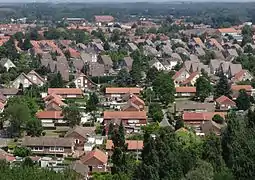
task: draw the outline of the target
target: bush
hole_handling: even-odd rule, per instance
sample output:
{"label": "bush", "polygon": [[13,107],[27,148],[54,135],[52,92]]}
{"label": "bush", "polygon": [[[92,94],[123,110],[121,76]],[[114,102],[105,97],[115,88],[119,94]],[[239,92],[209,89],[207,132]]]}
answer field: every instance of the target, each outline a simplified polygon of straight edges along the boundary
{"label": "bush", "polygon": [[12,153],[16,156],[22,157],[26,157],[30,155],[31,155],[31,150],[25,147],[15,147],[14,149],[14,153]]}
{"label": "bush", "polygon": [[224,120],[224,118],[217,114],[213,116],[215,117],[212,118],[213,121],[219,124],[223,124]]}

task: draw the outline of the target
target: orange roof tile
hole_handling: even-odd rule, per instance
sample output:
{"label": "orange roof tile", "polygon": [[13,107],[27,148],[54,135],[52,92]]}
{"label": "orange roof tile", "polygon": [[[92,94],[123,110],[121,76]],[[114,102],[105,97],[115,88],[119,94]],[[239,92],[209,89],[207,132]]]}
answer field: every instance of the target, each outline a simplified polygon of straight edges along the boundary
{"label": "orange roof tile", "polygon": [[[143,141],[141,140],[126,140],[125,142],[127,145],[127,149],[130,150],[142,150],[143,148]],[[112,140],[107,140],[106,144],[106,148],[107,150],[111,150],[113,148],[113,144]]]}
{"label": "orange roof tile", "polygon": [[220,104],[225,103],[229,104],[236,105],[236,103],[234,101],[227,97],[223,95],[221,96],[215,100],[216,102]]}
{"label": "orange roof tile", "polygon": [[94,149],[96,150],[91,151],[81,158],[81,162],[84,164],[86,164],[86,162],[93,158],[95,158],[101,162],[103,164],[107,164],[108,158],[108,156],[102,151],[98,149]]}
{"label": "orange roof tile", "polygon": [[135,104],[137,101],[143,105],[145,105],[144,101],[137,96],[133,94],[131,95],[132,97],[130,99],[131,102]]}
{"label": "orange roof tile", "polygon": [[176,93],[196,93],[196,87],[176,87]]}
{"label": "orange roof tile", "polygon": [[238,31],[236,29],[232,28],[222,28],[218,29],[219,32],[224,33],[237,33]]}
{"label": "orange roof tile", "polygon": [[206,120],[204,121],[209,120],[213,120],[211,119],[215,116],[214,115],[218,114],[219,115],[225,119],[225,116],[228,114],[224,112],[184,112],[182,118],[183,116],[183,120],[186,121],[195,121]]}
{"label": "orange roof tile", "polygon": [[129,93],[136,94],[140,94],[140,93],[142,89],[140,88],[133,87],[129,88],[124,88],[126,87],[121,88],[109,87],[110,88],[106,88],[106,94],[125,94]]}
{"label": "orange roof tile", "polygon": [[48,88],[48,94],[52,94],[53,93],[59,95],[82,95],[83,93],[81,89],[77,88]]}
{"label": "orange roof tile", "polygon": [[241,91],[239,90],[243,89],[247,91],[251,91],[252,90],[252,86],[250,85],[232,85],[231,88],[232,91]]}
{"label": "orange roof tile", "polygon": [[195,78],[199,73],[197,72],[193,72],[186,80],[181,83],[183,85],[185,85],[192,81],[194,77]]}
{"label": "orange roof tile", "polygon": [[147,118],[146,113],[145,111],[104,111],[104,119],[145,119]]}
{"label": "orange roof tile", "polygon": [[37,118],[42,119],[61,119],[63,118],[62,111],[41,111],[36,114]]}

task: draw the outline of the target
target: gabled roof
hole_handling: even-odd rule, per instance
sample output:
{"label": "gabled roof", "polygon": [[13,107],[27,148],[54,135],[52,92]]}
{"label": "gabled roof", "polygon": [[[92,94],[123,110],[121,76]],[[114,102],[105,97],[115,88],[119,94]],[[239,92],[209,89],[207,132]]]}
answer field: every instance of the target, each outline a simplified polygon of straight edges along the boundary
{"label": "gabled roof", "polygon": [[35,75],[35,76],[43,82],[45,82],[45,79],[43,78],[37,73],[33,70],[31,70],[27,75],[27,76],[31,74]]}
{"label": "gabled roof", "polygon": [[227,97],[223,95],[221,96],[215,100],[218,104],[230,104],[234,106],[237,104],[234,102],[234,101]]}
{"label": "gabled roof", "polygon": [[237,33],[238,31],[236,29],[232,28],[222,28],[218,29],[219,32],[224,33]]}
{"label": "gabled roof", "polygon": [[184,112],[182,118],[183,116],[183,120],[186,121],[195,121],[206,120],[204,121],[209,120],[213,120],[211,119],[215,116],[214,115],[218,114],[219,115],[225,119],[225,115],[227,115],[227,113],[223,112]]}
{"label": "gabled roof", "polygon": [[[127,145],[127,149],[130,150],[142,150],[143,148],[143,141],[141,140],[126,140],[125,142]],[[112,141],[113,140],[107,140],[106,145],[106,150],[112,150],[114,145]]]}
{"label": "gabled roof", "polygon": [[65,137],[67,137],[73,133],[74,132],[85,138],[90,135],[95,134],[96,127],[89,127],[75,126],[75,127],[69,130],[65,135]]}
{"label": "gabled roof", "polygon": [[134,103],[136,103],[136,101],[137,101],[143,105],[145,105],[145,103],[142,99],[137,96],[133,94],[132,93],[130,97],[132,97],[128,100]]}
{"label": "gabled roof", "polygon": [[185,85],[191,82],[193,79],[194,78],[198,75],[199,75],[199,72],[194,72],[191,74],[190,75],[185,81],[180,84]]}
{"label": "gabled roof", "polygon": [[111,57],[108,55],[101,55],[101,59],[102,59],[104,65],[110,65],[110,67],[113,63]]}
{"label": "gabled roof", "polygon": [[77,88],[48,88],[48,94],[52,94],[53,93],[59,95],[69,95],[67,94],[71,95],[75,95],[73,94],[78,95],[82,95],[83,93],[81,89]]}
{"label": "gabled roof", "polygon": [[242,79],[243,77],[246,73],[250,75],[251,75],[249,71],[247,70],[242,70],[240,71],[234,75],[233,80],[234,81],[240,81],[238,80],[242,81],[241,77]]}
{"label": "gabled roof", "polygon": [[185,68],[181,68],[180,70],[176,72],[174,76],[172,78],[173,80],[177,79],[185,70],[189,75],[189,73]]}
{"label": "gabled roof", "polygon": [[38,119],[62,119],[64,118],[62,114],[62,111],[39,111],[41,112],[37,112],[36,115]]}
{"label": "gabled roof", "polygon": [[243,89],[247,91],[252,91],[252,86],[250,85],[232,85],[231,88],[232,91],[241,91],[239,90]]}
{"label": "gabled roof", "polygon": [[196,93],[196,87],[176,87],[176,93]]}
{"label": "gabled roof", "polygon": [[84,165],[80,160],[77,160],[73,162],[69,167],[70,169],[74,171],[80,175],[84,177],[87,177],[89,170],[88,166]]}
{"label": "gabled roof", "polygon": [[56,97],[52,99],[48,102],[47,102],[46,106],[47,106],[53,103],[57,104],[59,106],[64,106],[68,105],[64,103],[61,99],[62,98],[58,98]]}
{"label": "gabled roof", "polygon": [[48,147],[52,146],[65,147],[72,147],[73,143],[73,139],[69,138],[50,137],[43,136],[41,137],[25,137],[25,138],[22,143],[23,146],[29,146],[27,147],[36,146],[44,146]]}
{"label": "gabled roof", "polygon": [[193,39],[197,45],[198,44],[201,48],[205,48],[205,46],[201,39],[198,37],[194,37]]}
{"label": "gabled roof", "polygon": [[55,98],[63,99],[62,98],[60,95],[55,95],[57,94],[53,93],[51,94],[50,94],[43,98],[44,101],[49,101]]}
{"label": "gabled roof", "polygon": [[122,87],[123,88],[119,87],[121,88],[117,87],[119,88],[115,87],[117,88],[113,87],[108,87],[105,92],[107,93],[105,94],[125,94],[129,93],[136,94],[141,94],[139,93],[143,90],[140,88],[132,87],[128,88]]}
{"label": "gabled roof", "polygon": [[96,149],[94,150],[89,152],[84,156],[81,158],[81,162],[84,164],[88,163],[86,162],[93,158],[95,158],[101,162],[103,164],[107,164],[108,158],[108,156],[102,151],[98,149]]}
{"label": "gabled roof", "polygon": [[104,119],[147,119],[146,112],[144,111],[104,111],[104,116],[103,114]]}

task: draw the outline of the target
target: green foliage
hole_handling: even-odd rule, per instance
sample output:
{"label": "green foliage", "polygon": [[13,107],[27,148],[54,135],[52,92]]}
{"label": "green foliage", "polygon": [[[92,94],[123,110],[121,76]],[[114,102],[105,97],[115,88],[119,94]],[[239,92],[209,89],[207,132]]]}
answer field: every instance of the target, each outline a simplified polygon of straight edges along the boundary
{"label": "green foliage", "polygon": [[153,121],[157,122],[161,122],[164,116],[162,110],[161,106],[159,106],[161,105],[157,103],[153,103],[149,105],[149,112],[148,112],[150,117],[154,120]]}
{"label": "green foliage", "polygon": [[64,121],[65,119],[66,121],[69,125],[71,127],[73,127],[77,125],[80,125],[81,120],[81,116],[80,111],[78,106],[77,108],[77,106],[73,104],[74,105],[72,105],[65,107],[64,108],[62,112],[64,117]]}
{"label": "green foliage", "polygon": [[112,139],[114,135],[114,124],[112,122],[109,124],[108,135],[107,133],[108,139]]}
{"label": "green foliage", "polygon": [[200,101],[204,102],[205,99],[209,96],[212,91],[212,84],[211,86],[210,81],[203,76],[201,76],[197,79],[196,84],[196,95]]}
{"label": "green foliage", "polygon": [[93,94],[90,94],[88,101],[86,105],[86,111],[89,112],[96,111],[97,109],[97,105],[99,102],[99,101],[98,97],[96,93],[91,93]]}
{"label": "green foliage", "polygon": [[156,93],[162,103],[167,106],[170,103],[174,102],[174,100],[175,88],[174,83],[172,79],[168,74],[161,72],[156,78],[153,83],[153,91],[154,89]]}
{"label": "green foliage", "polygon": [[226,76],[222,74],[221,73],[220,78],[217,84],[216,83],[215,92],[215,96],[216,98],[222,96],[222,95],[229,96],[231,92],[231,87]]}
{"label": "green foliage", "polygon": [[76,86],[74,82],[71,82],[69,85],[70,88],[76,88]]}
{"label": "green foliage", "polygon": [[26,124],[26,130],[28,135],[31,136],[39,136],[37,137],[41,136],[41,135],[43,131],[43,129],[42,125],[41,120],[37,119],[38,118],[35,118],[28,120]]}
{"label": "green foliage", "polygon": [[182,119],[178,119],[176,122],[175,126],[175,130],[177,130],[184,127],[184,121]]}
{"label": "green foliage", "polygon": [[49,87],[52,88],[63,88],[64,86],[64,84],[62,76],[59,71],[57,74],[52,74],[49,78]]}
{"label": "green foliage", "polygon": [[21,157],[26,157],[30,155],[31,155],[31,150],[25,147],[15,147],[14,150],[13,154],[16,156]]}
{"label": "green foliage", "polygon": [[239,95],[236,100],[236,104],[238,109],[241,110],[246,110],[250,108],[251,104],[249,95],[248,95],[244,89],[239,91]]}
{"label": "green foliage", "polygon": [[224,118],[222,117],[218,114],[217,114],[213,116],[212,120],[217,123],[219,124],[223,124],[224,122]]}
{"label": "green foliage", "polygon": [[236,61],[239,63],[241,63],[243,68],[249,70],[249,72],[250,72],[254,75],[253,71],[254,73],[255,71],[255,56],[252,54],[244,54],[240,55],[239,57],[237,57]]}
{"label": "green foliage", "polygon": [[131,77],[128,71],[124,68],[125,69],[121,69],[117,75],[116,78],[115,83],[116,81],[117,86],[122,87],[127,87],[131,85],[132,81]]}
{"label": "green foliage", "polygon": [[56,172],[48,169],[40,168],[36,167],[38,166],[11,166],[4,161],[1,161],[0,164],[0,169],[1,179],[5,179],[12,180],[16,179],[23,180],[45,180],[46,176],[47,178],[47,180],[77,180],[79,177],[74,173],[68,170],[67,170],[63,172]]}

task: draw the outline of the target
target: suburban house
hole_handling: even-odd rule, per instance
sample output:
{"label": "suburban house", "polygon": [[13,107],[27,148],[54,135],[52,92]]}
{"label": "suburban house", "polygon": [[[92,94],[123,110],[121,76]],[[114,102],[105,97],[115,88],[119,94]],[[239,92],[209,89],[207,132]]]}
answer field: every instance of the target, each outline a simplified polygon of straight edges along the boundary
{"label": "suburban house", "polygon": [[200,77],[200,73],[198,72],[195,72],[191,73],[189,77],[184,81],[180,84],[182,85],[187,86],[195,86],[196,80]]}
{"label": "suburban house", "polygon": [[75,79],[73,81],[77,88],[79,88],[85,91],[90,91],[98,86],[89,78],[84,74],[82,73],[78,75],[77,75]]}
{"label": "suburban house", "polygon": [[[45,110],[48,111],[61,111],[63,107],[67,106],[67,104],[66,104],[62,101],[62,97],[58,96],[59,95],[51,94],[53,95],[49,95],[46,97],[45,104]],[[51,96],[54,98],[49,98],[49,96]]]}
{"label": "suburban house", "polygon": [[108,87],[110,88],[106,88],[105,93],[106,97],[109,101],[113,100],[117,100],[117,101],[121,100],[121,99],[124,95],[129,94],[139,95],[142,90],[141,88],[131,87],[132,88],[126,87],[121,88],[117,87],[116,88],[114,87]]}
{"label": "suburban house", "polygon": [[126,68],[128,71],[128,72],[132,70],[133,58],[132,58],[129,56],[123,58],[123,62],[122,67]]}
{"label": "suburban house", "polygon": [[223,95],[221,96],[215,100],[216,104],[216,108],[221,111],[228,111],[228,110],[236,108],[236,103],[234,101],[227,97]]}
{"label": "suburban house", "polygon": [[96,172],[106,172],[107,170],[108,155],[102,151],[98,149],[96,149],[94,150],[89,152],[82,157],[81,158],[80,160],[83,164],[88,166],[89,168],[89,173]]}
{"label": "suburban house", "polygon": [[113,122],[117,121],[117,124],[120,124],[121,121],[127,132],[127,133],[138,132],[140,131],[140,127],[147,124],[147,119],[146,112],[144,111],[104,111],[103,120],[105,126],[106,134],[108,133],[108,127],[111,122]]}
{"label": "suburban house", "polygon": [[88,174],[89,170],[88,166],[84,165],[80,160],[75,160],[77,161],[72,162],[70,166],[69,165],[69,169],[73,171],[79,175],[79,178],[80,176],[82,180],[87,180],[88,178]]}
{"label": "suburban house", "polygon": [[67,125],[65,121],[62,119],[64,118],[62,114],[62,111],[39,111],[38,113],[37,111],[36,117],[40,120],[41,120],[43,128],[52,129],[56,129],[57,126],[63,126]]}
{"label": "suburban house", "polygon": [[222,129],[222,128],[226,126],[226,123],[222,124],[219,124],[211,120],[209,121],[205,121],[201,123],[201,134],[205,135],[209,135],[211,133],[215,133],[217,135],[221,135]]}
{"label": "suburban house", "polygon": [[22,145],[31,149],[32,153],[36,154],[45,155],[54,155],[63,156],[65,157],[69,155],[72,155],[74,151],[74,143],[73,139],[69,138],[49,137],[44,137],[26,137],[25,138],[22,143]]}
{"label": "suburban house", "polygon": [[[139,154],[140,156],[142,149],[143,151],[143,141],[141,140],[126,140],[125,142],[127,145],[127,151],[136,153],[137,157],[137,161],[138,159]],[[114,145],[112,141],[113,140],[107,140],[106,143],[106,151],[107,151],[109,156],[113,155],[112,154],[112,152]]]}
{"label": "suburban house", "polygon": [[20,90],[16,88],[0,88],[0,93],[3,94],[8,100],[8,98],[16,96],[20,94]]}
{"label": "suburban house", "polygon": [[59,95],[64,98],[81,98],[83,97],[83,93],[81,89],[77,88],[48,88],[48,94],[53,94],[53,93],[57,95]]}
{"label": "suburban house", "polygon": [[161,71],[165,70],[165,69],[164,65],[157,59],[155,58],[149,62],[149,64],[150,68],[154,67],[155,68],[159,71]]}
{"label": "suburban house", "polygon": [[233,79],[232,77],[232,82],[236,83],[242,81],[251,81],[253,78],[252,74],[247,70],[242,70],[240,71],[234,75]]}
{"label": "suburban house", "polygon": [[86,142],[87,142],[89,137],[95,135],[95,127],[89,127],[75,126],[75,127],[69,130],[65,135],[65,137],[69,138],[73,138],[74,140],[75,146],[79,147],[83,147]]}
{"label": "suburban house", "polygon": [[217,30],[219,34],[220,32],[221,36],[229,35],[233,36],[237,36],[238,35],[238,31],[236,29],[232,28],[222,28]]}
{"label": "suburban house", "polygon": [[96,17],[95,15],[95,20],[96,24],[100,26],[106,24],[114,22],[114,17],[112,16],[107,15],[101,16],[103,15],[97,15]]}
{"label": "suburban house", "polygon": [[175,114],[176,116],[180,116],[183,112],[214,112],[215,110],[215,104],[213,103],[208,103],[204,102],[204,103],[192,101],[176,101],[175,106]]}
{"label": "suburban house", "polygon": [[187,79],[190,75],[190,74],[185,68],[181,68],[178,72],[176,72],[174,76],[171,78],[174,80],[175,86],[178,86]]}
{"label": "suburban house", "polygon": [[15,64],[9,59],[7,58],[3,58],[0,60],[0,64],[3,68],[4,66],[8,72],[10,68],[16,68]]}
{"label": "suburban house", "polygon": [[200,131],[201,129],[201,125],[203,122],[212,120],[213,116],[217,114],[224,118],[225,120],[225,117],[226,113],[222,112],[184,112],[182,116],[182,118],[185,124],[193,127],[197,130],[195,131]]}
{"label": "suburban house", "polygon": [[109,73],[113,66],[113,62],[110,56],[108,55],[101,55],[100,57],[99,55],[98,61],[99,63],[104,65],[105,73]]}
{"label": "suburban house", "polygon": [[195,97],[196,93],[196,87],[176,87],[176,92],[175,96],[178,97],[187,97],[192,98],[190,97]]}
{"label": "suburban house", "polygon": [[144,101],[137,96],[133,94],[127,94],[127,97],[123,97],[123,100],[127,100],[127,103],[122,109],[126,111],[132,111],[131,109],[135,110],[136,111],[143,111],[145,106],[145,105]]}
{"label": "suburban house", "polygon": [[12,87],[15,88],[19,89],[22,84],[23,88],[27,88],[32,85],[42,86],[44,85],[46,81],[34,71],[33,70],[28,73],[29,74],[21,73],[12,83]]}
{"label": "suburban house", "polygon": [[245,90],[248,95],[252,95],[252,86],[250,85],[232,85],[231,87],[232,95],[231,95],[234,100],[238,97],[240,89],[241,90]]}

